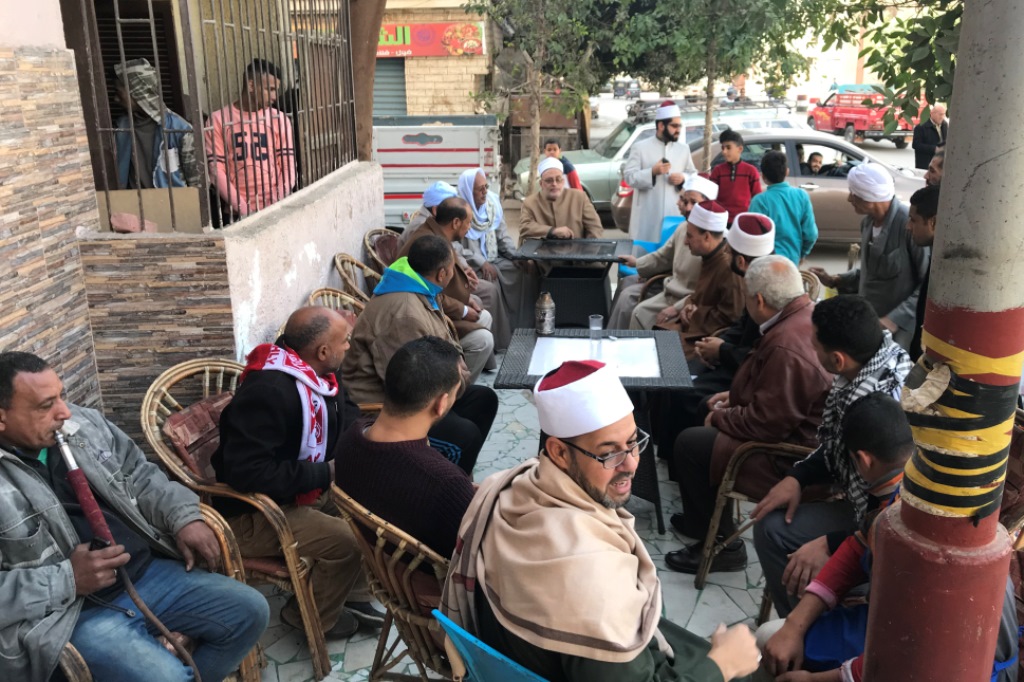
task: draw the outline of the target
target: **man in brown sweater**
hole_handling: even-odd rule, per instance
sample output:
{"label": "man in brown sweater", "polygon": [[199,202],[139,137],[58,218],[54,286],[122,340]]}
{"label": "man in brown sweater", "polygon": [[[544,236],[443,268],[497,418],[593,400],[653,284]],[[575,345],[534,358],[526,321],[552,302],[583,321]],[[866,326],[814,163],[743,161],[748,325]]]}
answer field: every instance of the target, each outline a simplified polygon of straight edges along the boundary
{"label": "man in brown sweater", "polygon": [[[804,446],[814,446],[832,375],[821,365],[813,346],[812,303],[804,292],[800,275],[794,264],[783,256],[765,256],[751,263],[745,276],[747,311],[761,329],[761,336],[733,379],[730,391],[709,397],[710,411],[703,426],[686,429],[676,439],[672,463],[674,479],[680,481],[683,515],[672,519],[675,530],[700,542],[666,555],[667,567],[685,573],[696,573],[719,486],[727,463],[738,446],[747,441],[786,442]],[[750,459],[741,472],[742,492],[760,498],[786,474],[784,466],[766,458]],[[742,540],[737,540],[714,558],[711,571],[740,571],[746,566],[746,550]],[[728,511],[722,514],[719,535],[726,537],[734,532],[734,515]]]}
{"label": "man in brown sweater", "polygon": [[336,449],[336,480],[339,487],[374,514],[408,533],[447,558],[454,550],[460,522],[474,494],[473,485],[467,474],[432,447],[427,436],[430,428],[447,414],[455,400],[460,386],[459,353],[450,343],[436,337],[428,336],[407,343],[390,359],[385,376],[383,409],[375,420],[369,418],[359,421],[342,436]]}

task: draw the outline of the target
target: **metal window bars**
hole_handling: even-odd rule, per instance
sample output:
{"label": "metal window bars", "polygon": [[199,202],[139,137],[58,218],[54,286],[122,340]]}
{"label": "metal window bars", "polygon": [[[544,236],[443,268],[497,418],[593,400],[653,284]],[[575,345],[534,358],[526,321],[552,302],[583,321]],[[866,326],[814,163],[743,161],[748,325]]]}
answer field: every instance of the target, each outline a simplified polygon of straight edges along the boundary
{"label": "metal window bars", "polygon": [[[348,0],[78,0],[81,27],[67,27],[85,53],[79,57],[80,76],[101,211],[109,219],[117,214],[143,229],[151,217],[161,230],[198,232],[205,225],[220,227],[281,200],[295,190],[310,185],[357,158]],[[176,91],[185,111],[169,109],[168,94]],[[145,58],[153,69],[149,72],[135,60]],[[108,95],[123,90],[116,100]]]}

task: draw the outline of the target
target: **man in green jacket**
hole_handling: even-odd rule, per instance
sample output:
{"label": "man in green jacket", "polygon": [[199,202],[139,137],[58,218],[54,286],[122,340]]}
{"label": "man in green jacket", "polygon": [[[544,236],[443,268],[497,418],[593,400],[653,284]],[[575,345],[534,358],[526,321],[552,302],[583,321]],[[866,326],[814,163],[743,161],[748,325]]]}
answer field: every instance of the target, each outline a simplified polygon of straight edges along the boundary
{"label": "man in green jacket", "polygon": [[484,480],[463,519],[442,600],[442,610],[463,628],[551,682],[718,682],[748,675],[757,668],[759,658],[752,634],[746,626],[718,627],[711,644],[662,618],[661,589],[654,564],[634,528],[634,518],[623,508],[630,497],[632,479],[649,436],[635,426],[632,403],[613,369],[597,361],[567,362],[543,377],[534,391],[544,446],[540,457]]}

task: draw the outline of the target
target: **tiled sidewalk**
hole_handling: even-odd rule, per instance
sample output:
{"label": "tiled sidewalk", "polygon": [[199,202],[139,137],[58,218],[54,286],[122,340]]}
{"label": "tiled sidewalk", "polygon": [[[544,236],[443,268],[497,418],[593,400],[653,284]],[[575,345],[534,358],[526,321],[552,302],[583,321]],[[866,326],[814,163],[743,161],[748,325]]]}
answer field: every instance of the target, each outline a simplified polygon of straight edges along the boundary
{"label": "tiled sidewalk", "polygon": [[[748,538],[748,566],[745,572],[710,574],[705,590],[694,589],[693,576],[676,573],[663,568],[663,554],[683,547],[682,538],[670,526],[665,535],[658,535],[652,504],[634,498],[627,507],[636,517],[636,526],[659,570],[663,588],[664,613],[668,619],[703,637],[709,637],[720,621],[729,624],[744,622],[752,626],[760,603],[763,583],[761,569]],[[474,471],[478,481],[490,474],[512,466],[536,454],[539,432],[536,412],[525,391],[499,390],[500,407],[495,423]],[[302,634],[279,621],[277,615],[286,598],[267,590],[272,609],[271,624],[261,640],[268,659],[268,665],[263,674],[263,682],[306,682],[312,680],[312,667]],[[327,680],[361,682],[367,680],[377,641],[376,632],[362,630],[348,641],[328,643],[333,669]],[[671,513],[680,509],[678,485],[667,482],[667,473],[664,462],[659,462],[661,493],[666,524]],[[490,384],[495,376],[492,372],[481,377],[481,383]],[[415,674],[414,666],[409,665],[407,672]]]}

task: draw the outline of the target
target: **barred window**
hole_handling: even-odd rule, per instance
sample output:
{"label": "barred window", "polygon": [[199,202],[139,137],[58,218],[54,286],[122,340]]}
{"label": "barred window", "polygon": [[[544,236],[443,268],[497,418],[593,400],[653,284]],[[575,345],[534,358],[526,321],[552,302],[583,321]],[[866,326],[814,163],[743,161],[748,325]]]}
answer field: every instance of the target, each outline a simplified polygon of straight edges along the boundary
{"label": "barred window", "polygon": [[62,0],[66,39],[75,52],[102,224],[121,231],[147,230],[200,232],[204,226],[221,227],[270,206],[356,159],[355,125],[348,0]]}

